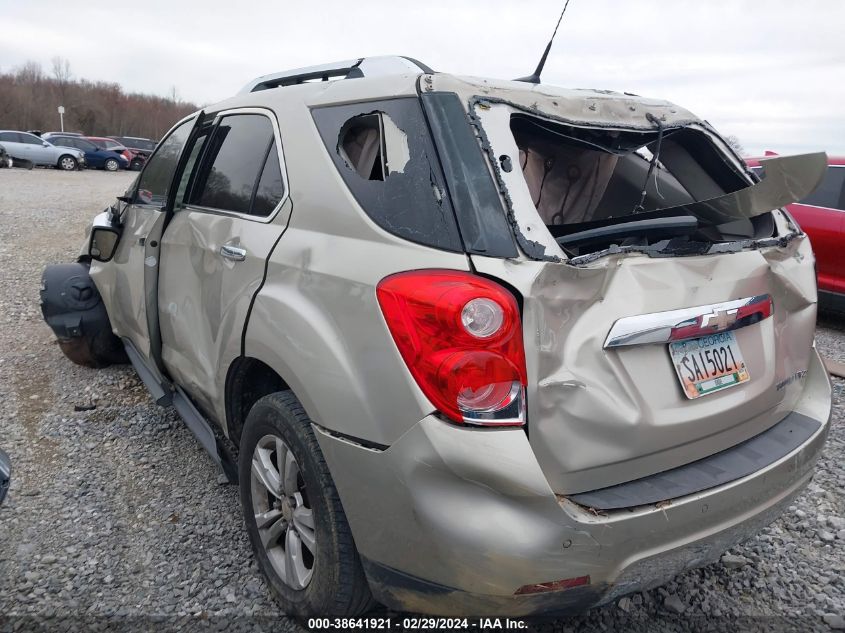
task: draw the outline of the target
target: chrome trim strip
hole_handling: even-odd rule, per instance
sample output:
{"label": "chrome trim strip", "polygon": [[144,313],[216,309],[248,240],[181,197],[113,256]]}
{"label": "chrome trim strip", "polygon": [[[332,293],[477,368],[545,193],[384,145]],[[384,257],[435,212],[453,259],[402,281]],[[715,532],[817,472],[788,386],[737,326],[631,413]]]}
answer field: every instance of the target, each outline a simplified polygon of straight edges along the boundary
{"label": "chrome trim strip", "polygon": [[688,308],[626,317],[617,320],[612,327],[603,346],[606,349],[625,346],[648,344],[661,344],[734,330],[753,324],[771,316],[773,305],[769,293],[752,297]]}

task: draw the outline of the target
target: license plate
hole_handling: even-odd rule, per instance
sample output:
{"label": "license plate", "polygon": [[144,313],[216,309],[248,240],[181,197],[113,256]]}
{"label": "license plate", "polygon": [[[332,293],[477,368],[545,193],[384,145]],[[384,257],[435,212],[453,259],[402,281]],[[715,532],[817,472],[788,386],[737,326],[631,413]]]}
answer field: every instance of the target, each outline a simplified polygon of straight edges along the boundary
{"label": "license plate", "polygon": [[749,381],[750,376],[733,332],[725,332],[669,344],[669,349],[676,372],[686,396],[693,399]]}

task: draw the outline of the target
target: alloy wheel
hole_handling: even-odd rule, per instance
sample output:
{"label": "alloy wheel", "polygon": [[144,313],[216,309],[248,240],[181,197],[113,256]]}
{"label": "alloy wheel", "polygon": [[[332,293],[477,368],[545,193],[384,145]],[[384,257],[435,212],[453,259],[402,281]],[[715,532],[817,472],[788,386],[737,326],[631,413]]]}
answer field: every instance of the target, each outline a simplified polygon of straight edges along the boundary
{"label": "alloy wheel", "polygon": [[251,468],[251,493],[253,512],[263,548],[274,569],[282,581],[295,590],[305,589],[312,579],[317,548],[314,518],[305,484],[295,457],[281,438],[274,435],[264,435],[257,444],[253,453]]}
{"label": "alloy wheel", "polygon": [[63,157],[60,162],[61,168],[65,170],[72,170],[76,168],[76,162],[73,158],[69,157]]}

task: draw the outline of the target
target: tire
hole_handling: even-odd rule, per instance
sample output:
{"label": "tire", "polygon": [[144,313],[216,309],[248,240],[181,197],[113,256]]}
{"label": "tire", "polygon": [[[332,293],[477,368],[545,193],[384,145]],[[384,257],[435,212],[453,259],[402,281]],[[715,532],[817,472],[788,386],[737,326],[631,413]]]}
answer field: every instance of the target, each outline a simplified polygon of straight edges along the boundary
{"label": "tire", "polygon": [[109,158],[105,161],[104,166],[104,170],[114,172],[118,171],[120,166],[118,160]]}
{"label": "tire", "polygon": [[[256,559],[278,603],[288,616],[355,616],[369,610],[374,604],[340,499],[306,413],[291,391],[282,391],[261,398],[250,410],[243,430],[239,453],[239,480],[241,501],[248,532]],[[265,527],[260,531],[255,514],[266,516]],[[277,454],[292,456],[293,464],[285,459],[276,459]],[[257,463],[261,478],[254,473],[253,461]],[[276,468],[278,461],[283,461],[283,467]],[[313,543],[313,553],[307,545]]]}
{"label": "tire", "polygon": [[124,364],[129,362],[124,348],[119,339],[110,331],[103,330],[95,333],[76,338],[58,338],[57,342],[64,355],[70,360],[76,364],[93,368],[103,368],[115,364]]}
{"label": "tire", "polygon": [[57,163],[57,168],[66,171],[72,171],[77,169],[78,165],[77,160],[73,156],[69,155],[62,155],[59,159]]}
{"label": "tire", "polygon": [[142,168],[144,163],[141,161],[137,160],[133,160],[130,165],[130,169],[133,171],[140,171]]}

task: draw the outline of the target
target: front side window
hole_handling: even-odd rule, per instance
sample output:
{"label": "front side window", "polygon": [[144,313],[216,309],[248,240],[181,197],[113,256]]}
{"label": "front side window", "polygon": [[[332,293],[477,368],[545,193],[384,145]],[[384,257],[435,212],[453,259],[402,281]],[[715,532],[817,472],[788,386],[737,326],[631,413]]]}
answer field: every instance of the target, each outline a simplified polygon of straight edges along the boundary
{"label": "front side window", "polygon": [[268,216],[276,206],[284,193],[280,168],[272,124],[266,116],[258,114],[233,114],[222,118],[212,133],[202,160],[187,197],[188,204],[214,209],[252,215]]}
{"label": "front side window", "polygon": [[177,126],[161,144],[158,149],[148,160],[140,178],[135,200],[136,204],[147,204],[161,206],[165,205],[182,150],[189,136],[194,124],[194,119],[190,119]]}
{"label": "front side window", "polygon": [[27,144],[37,145],[41,145],[43,142],[43,140],[33,135],[27,134],[20,134],[21,141]]}

